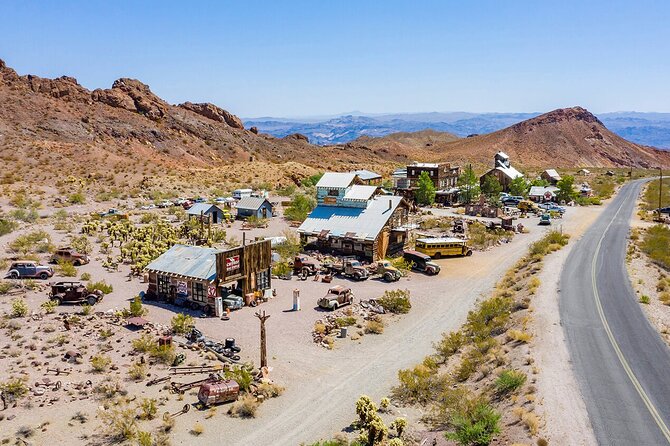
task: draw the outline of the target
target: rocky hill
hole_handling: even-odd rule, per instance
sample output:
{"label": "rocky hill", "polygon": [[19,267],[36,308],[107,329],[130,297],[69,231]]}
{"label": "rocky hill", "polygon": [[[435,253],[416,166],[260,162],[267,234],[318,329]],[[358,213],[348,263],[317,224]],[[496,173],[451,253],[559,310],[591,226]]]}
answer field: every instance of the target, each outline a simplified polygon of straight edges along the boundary
{"label": "rocky hill", "polygon": [[580,107],[555,110],[521,122],[501,130],[488,134],[452,140],[453,135],[448,134],[443,140],[436,138],[431,142],[424,142],[421,131],[415,139],[393,135],[380,138],[362,138],[351,143],[352,147],[361,146],[374,150],[385,147],[393,146],[398,153],[419,154],[425,159],[444,160],[490,164],[493,154],[500,149],[509,154],[517,165],[529,167],[570,167],[581,166],[604,167],[654,167],[659,165],[670,166],[670,152],[634,144],[609,131],[597,117]]}

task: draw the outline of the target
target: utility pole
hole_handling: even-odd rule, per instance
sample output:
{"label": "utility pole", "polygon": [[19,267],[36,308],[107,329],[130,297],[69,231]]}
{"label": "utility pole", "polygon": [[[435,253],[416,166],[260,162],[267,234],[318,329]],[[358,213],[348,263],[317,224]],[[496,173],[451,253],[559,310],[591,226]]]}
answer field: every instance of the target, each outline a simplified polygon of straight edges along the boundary
{"label": "utility pole", "polygon": [[255,313],[255,315],[260,321],[260,338],[261,346],[260,344],[261,354],[261,362],[260,367],[267,367],[267,359],[266,338],[265,321],[270,318],[270,315],[266,315],[265,311],[264,309],[261,315],[260,311]]}

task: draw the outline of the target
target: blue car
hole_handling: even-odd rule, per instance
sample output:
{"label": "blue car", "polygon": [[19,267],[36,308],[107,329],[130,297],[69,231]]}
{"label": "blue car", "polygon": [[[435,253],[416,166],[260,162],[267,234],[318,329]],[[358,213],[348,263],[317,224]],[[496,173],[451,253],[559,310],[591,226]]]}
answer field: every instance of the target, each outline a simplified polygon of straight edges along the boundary
{"label": "blue car", "polygon": [[548,202],[550,203],[543,203],[538,205],[539,208],[548,211],[558,212],[558,213],[562,214],[565,212],[565,208],[557,205],[554,203]]}

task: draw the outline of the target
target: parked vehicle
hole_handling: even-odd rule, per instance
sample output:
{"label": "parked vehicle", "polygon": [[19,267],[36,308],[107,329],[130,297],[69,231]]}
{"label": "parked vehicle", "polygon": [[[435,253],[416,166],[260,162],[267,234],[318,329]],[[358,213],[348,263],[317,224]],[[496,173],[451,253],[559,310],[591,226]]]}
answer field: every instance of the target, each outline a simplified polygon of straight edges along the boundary
{"label": "parked vehicle", "polygon": [[440,271],[440,266],[433,262],[430,256],[416,251],[410,250],[406,250],[403,254],[404,259],[412,263],[412,269],[423,272],[429,275],[437,275]]}
{"label": "parked vehicle", "polygon": [[350,288],[339,285],[330,288],[325,296],[319,299],[317,303],[319,307],[332,310],[337,310],[339,307],[353,303],[354,296]]}
{"label": "parked vehicle", "polygon": [[206,407],[211,405],[236,401],[239,395],[240,389],[239,384],[234,380],[222,380],[224,381],[206,382],[200,386],[198,394],[198,400]]}
{"label": "parked vehicle", "polygon": [[670,216],[670,207],[662,207],[664,208],[660,208],[656,209],[656,212],[660,214],[669,214]]}
{"label": "parked vehicle", "polygon": [[536,204],[531,201],[527,200],[524,200],[519,202],[517,206],[520,211],[525,212],[539,212],[539,209]]}
{"label": "parked vehicle", "polygon": [[468,256],[472,255],[472,250],[467,246],[467,242],[462,239],[445,237],[447,238],[425,238],[417,239],[415,245],[416,251],[427,255],[433,258],[438,259],[442,257],[453,256]]}
{"label": "parked vehicle", "polygon": [[343,263],[339,264],[328,263],[323,265],[324,269],[331,274],[338,274],[356,280],[365,280],[369,278],[370,274],[368,270],[357,260],[353,259],[343,259]]}
{"label": "parked vehicle", "polygon": [[389,260],[382,260],[377,262],[376,267],[375,273],[382,276],[383,279],[387,282],[394,282],[399,280],[402,276],[401,272],[396,268],[393,265]]}
{"label": "parked vehicle", "polygon": [[165,208],[172,207],[173,205],[173,203],[167,200],[161,201],[158,205],[159,208]]}
{"label": "parked vehicle", "polygon": [[57,302],[59,305],[64,302],[77,303],[86,303],[92,306],[103,299],[103,293],[99,290],[94,290],[90,291],[80,282],[57,282],[51,284],[51,291],[49,294],[49,298],[53,301]]}
{"label": "parked vehicle", "polygon": [[117,209],[111,207],[108,211],[104,212],[100,212],[96,214],[91,214],[95,217],[100,218],[105,218],[113,220],[119,220],[128,219],[128,215],[121,212]]}
{"label": "parked vehicle", "polygon": [[244,302],[243,297],[231,294],[222,299],[223,304],[223,308],[226,309],[234,310],[242,308],[244,306]]}
{"label": "parked vehicle", "polygon": [[33,261],[18,261],[11,264],[8,272],[5,277],[15,279],[34,278],[38,278],[42,280],[46,280],[54,275],[54,269],[48,266],[39,265]]}
{"label": "parked vehicle", "polygon": [[294,274],[298,275],[304,280],[309,276],[314,275],[318,272],[320,268],[316,261],[313,260],[306,256],[295,256],[294,260],[292,265]]}
{"label": "parked vehicle", "polygon": [[563,214],[566,210],[565,208],[556,204],[551,202],[546,202],[548,203],[543,203],[538,205],[539,208],[547,211],[556,212]]}
{"label": "parked vehicle", "polygon": [[64,247],[56,250],[50,259],[52,263],[56,263],[59,261],[64,261],[72,263],[75,266],[80,266],[89,263],[90,259],[88,255],[83,254],[79,253],[70,247]]}
{"label": "parked vehicle", "polygon": [[523,202],[523,198],[521,198],[513,196],[509,196],[501,199],[501,203],[506,206],[517,206],[522,200]]}
{"label": "parked vehicle", "polygon": [[193,202],[190,200],[186,200],[181,203],[181,206],[186,210],[190,209],[193,205]]}
{"label": "parked vehicle", "polygon": [[545,213],[540,216],[539,225],[551,225],[551,217],[549,213]]}
{"label": "parked vehicle", "polygon": [[252,193],[252,189],[237,189],[233,191],[232,196],[234,198],[238,200],[242,198],[249,197],[251,197]]}

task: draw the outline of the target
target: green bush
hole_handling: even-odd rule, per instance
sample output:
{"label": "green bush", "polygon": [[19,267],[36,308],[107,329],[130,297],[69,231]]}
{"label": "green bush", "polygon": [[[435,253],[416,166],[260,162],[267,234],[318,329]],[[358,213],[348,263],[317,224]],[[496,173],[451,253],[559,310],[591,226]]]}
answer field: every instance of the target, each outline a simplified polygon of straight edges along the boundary
{"label": "green bush", "polygon": [[501,372],[494,384],[497,393],[501,395],[505,395],[510,393],[520,388],[525,382],[527,378],[525,374],[519,371],[511,370],[506,370]]}
{"label": "green bush", "polygon": [[16,298],[11,301],[11,310],[10,317],[16,318],[23,317],[27,316],[29,309],[25,301],[21,298]]}
{"label": "green bush", "polygon": [[45,311],[46,314],[50,314],[54,313],[57,306],[58,306],[57,302],[50,299],[40,304],[41,308]]}
{"label": "green bush", "polygon": [[286,219],[294,221],[304,221],[316,205],[316,201],[313,197],[298,193],[293,196],[289,206],[285,210],[284,215]]}
{"label": "green bush", "polygon": [[68,200],[69,204],[81,204],[85,203],[85,195],[81,192],[77,192],[69,195]]}
{"label": "green bush", "polygon": [[57,273],[63,276],[68,277],[76,277],[78,272],[75,266],[71,262],[67,261],[60,259],[62,260],[58,260],[57,268],[56,269]]}
{"label": "green bush", "polygon": [[460,331],[456,331],[448,334],[444,333],[442,335],[442,339],[438,342],[434,344],[434,347],[438,356],[445,362],[449,357],[458,352],[465,343],[467,339],[465,335]]}
{"label": "green bush", "polygon": [[394,290],[389,290],[385,291],[383,296],[376,301],[385,309],[385,310],[395,314],[405,314],[409,312],[411,308],[410,297],[410,290],[405,290],[398,289]]}
{"label": "green bush", "polygon": [[231,369],[225,371],[225,378],[235,380],[239,385],[241,391],[248,392],[250,391],[250,387],[253,380],[253,376],[249,370],[245,367],[235,366]]}
{"label": "green bush", "polygon": [[16,378],[18,379],[9,379],[8,381],[0,383],[0,391],[5,395],[10,397],[10,401],[15,401],[23,396],[28,393],[29,389],[26,385],[24,380]]}
{"label": "green bush", "polygon": [[80,279],[83,281],[90,281],[91,279],[91,274],[87,272],[85,272],[80,275]]}
{"label": "green bush", "polygon": [[335,323],[336,323],[338,327],[346,327],[356,325],[357,321],[356,317],[352,316],[347,316],[345,317],[339,317],[335,319]]}
{"label": "green bush", "polygon": [[139,295],[138,295],[130,302],[129,307],[129,315],[134,317],[141,316],[145,314],[146,314],[147,310],[143,308],[142,301]]}
{"label": "green bush", "polygon": [[500,432],[500,428],[499,424],[501,415],[494,410],[488,403],[480,402],[472,408],[458,411],[451,416],[450,423],[453,430],[445,435],[447,439],[455,441],[459,444],[465,446],[485,446],[491,443],[495,435]]}
{"label": "green bush", "polygon": [[149,352],[157,343],[153,336],[145,333],[139,338],[132,340],[131,343],[135,351],[142,353]]}
{"label": "green bush", "polygon": [[287,275],[292,273],[292,269],[288,262],[282,261],[284,262],[278,262],[273,265],[272,270],[272,274],[279,277],[283,277]]}
{"label": "green bush", "polygon": [[667,270],[670,270],[670,227],[661,224],[657,224],[647,229],[644,233],[641,248],[649,257],[652,261]]}
{"label": "green bush", "polygon": [[163,364],[172,365],[176,357],[174,345],[159,345],[156,343],[150,347],[149,352],[150,357]]}
{"label": "green bush", "polygon": [[96,355],[91,358],[90,362],[94,372],[101,372],[106,371],[109,366],[110,366],[112,361],[110,357],[100,354],[101,355]]}
{"label": "green bush", "polygon": [[46,231],[40,230],[36,230],[18,237],[8,245],[13,252],[18,252],[24,255],[31,252],[45,253],[53,249],[50,236]]}
{"label": "green bush", "polygon": [[7,294],[13,287],[14,289],[14,285],[12,282],[6,281],[0,281],[0,295],[2,295]]}
{"label": "green bush", "polygon": [[113,286],[109,284],[108,284],[104,281],[98,281],[96,282],[91,282],[87,285],[87,289],[92,292],[93,291],[98,290],[104,293],[105,294],[109,294],[113,292]]}
{"label": "green bush", "polygon": [[449,386],[450,381],[447,375],[438,374],[438,365],[432,358],[428,357],[422,363],[417,365],[410,369],[398,370],[398,376],[399,384],[392,389],[392,396],[396,399],[407,404],[426,404],[431,401],[446,388]]}
{"label": "green bush", "polygon": [[193,317],[189,315],[183,313],[179,313],[171,319],[171,325],[173,333],[179,335],[183,335],[189,333],[193,327],[194,329],[195,323]]}
{"label": "green bush", "polygon": [[0,218],[0,236],[6,235],[10,233],[14,230],[16,229],[17,225],[14,221],[2,218]]}

